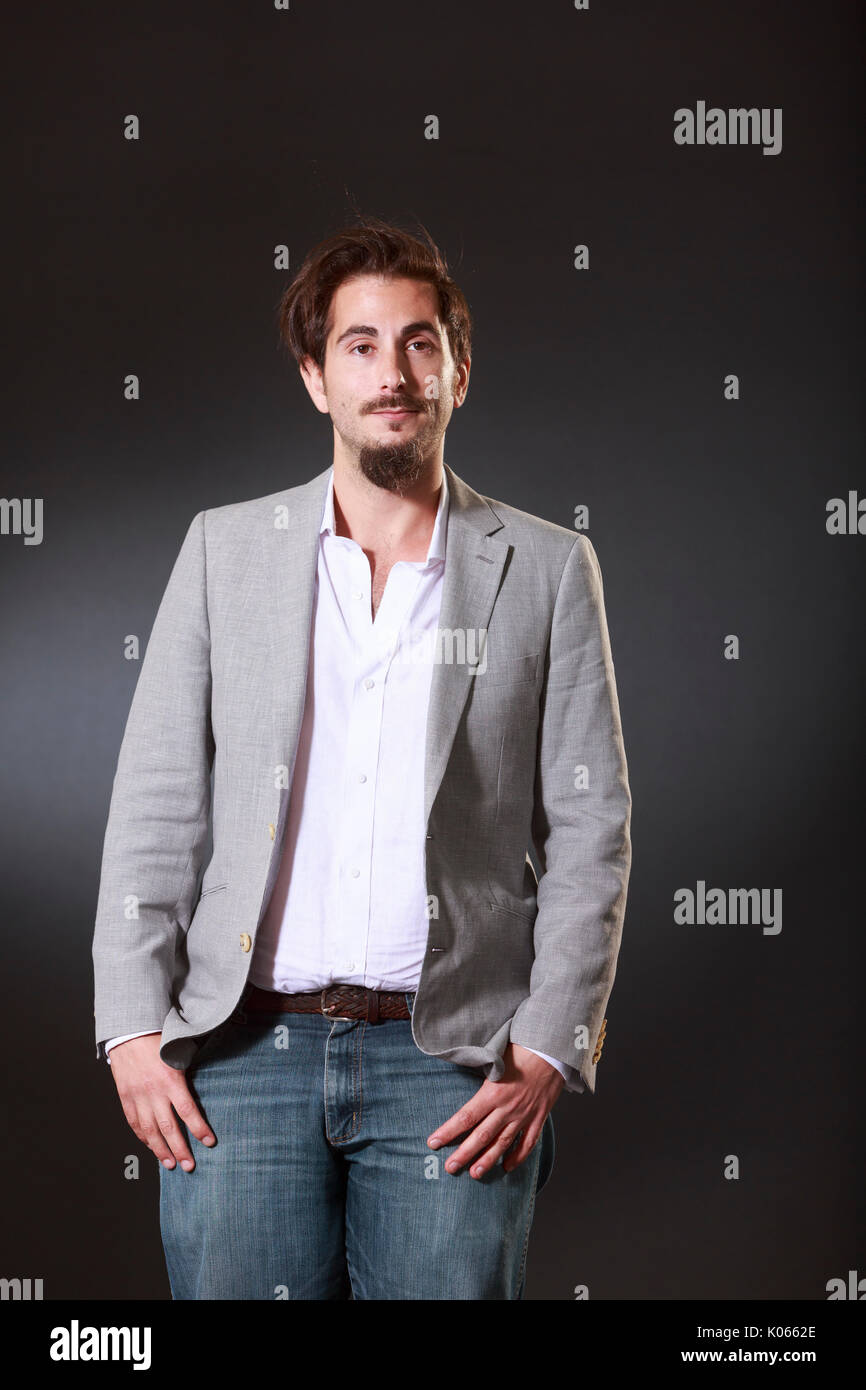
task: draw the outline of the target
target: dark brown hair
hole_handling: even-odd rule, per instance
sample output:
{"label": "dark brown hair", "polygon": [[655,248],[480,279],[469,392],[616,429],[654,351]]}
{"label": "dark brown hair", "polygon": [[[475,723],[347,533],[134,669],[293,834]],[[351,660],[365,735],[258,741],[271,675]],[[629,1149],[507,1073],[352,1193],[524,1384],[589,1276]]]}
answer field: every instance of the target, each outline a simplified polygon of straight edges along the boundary
{"label": "dark brown hair", "polygon": [[356,226],[347,227],[319,243],[308,254],[298,272],[280,299],[278,310],[280,340],[299,364],[308,356],[323,370],[332,296],[341,283],[354,276],[369,274],[407,277],[431,283],[438,294],[439,315],[445,327],[453,358],[458,362],[471,354],[471,316],[465,296],[451,277],[444,257],[420,222],[424,240],[379,218],[363,215]]}

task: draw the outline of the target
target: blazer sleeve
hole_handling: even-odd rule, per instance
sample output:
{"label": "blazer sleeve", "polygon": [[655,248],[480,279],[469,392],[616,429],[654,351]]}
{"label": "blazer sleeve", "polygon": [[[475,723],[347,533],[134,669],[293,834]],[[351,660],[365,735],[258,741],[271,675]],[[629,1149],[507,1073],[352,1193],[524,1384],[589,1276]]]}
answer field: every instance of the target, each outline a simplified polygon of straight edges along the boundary
{"label": "blazer sleeve", "polygon": [[188,927],[207,837],[214,744],[211,720],[211,678],[204,511],[192,519],[176,560],[154,622],[128,716],[115,775],[104,842],[93,946],[97,1058],[106,1039],[139,1031],[161,1031],[171,1005],[177,940]]}
{"label": "blazer sleeve", "polygon": [[542,691],[531,836],[540,864],[530,994],[518,1007],[510,1031],[511,1042],[539,1049],[575,1068],[591,1092],[595,1091],[595,1073],[607,1004],[613,984],[622,931],[631,861],[631,800],[613,663],[605,612],[601,570],[590,539],[580,533],[570,551],[561,576],[553,613]]}

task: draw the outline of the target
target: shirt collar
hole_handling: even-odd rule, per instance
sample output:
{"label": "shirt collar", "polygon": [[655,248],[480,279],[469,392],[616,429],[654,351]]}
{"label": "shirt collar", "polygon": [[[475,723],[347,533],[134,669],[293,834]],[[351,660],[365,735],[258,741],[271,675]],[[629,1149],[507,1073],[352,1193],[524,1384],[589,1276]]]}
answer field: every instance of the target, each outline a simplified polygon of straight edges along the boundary
{"label": "shirt collar", "polygon": [[[426,562],[445,559],[449,497],[447,477],[443,467],[439,502],[427,555]],[[332,465],[330,472],[326,494],[320,533],[336,535],[333,495],[334,491],[334,470]]]}

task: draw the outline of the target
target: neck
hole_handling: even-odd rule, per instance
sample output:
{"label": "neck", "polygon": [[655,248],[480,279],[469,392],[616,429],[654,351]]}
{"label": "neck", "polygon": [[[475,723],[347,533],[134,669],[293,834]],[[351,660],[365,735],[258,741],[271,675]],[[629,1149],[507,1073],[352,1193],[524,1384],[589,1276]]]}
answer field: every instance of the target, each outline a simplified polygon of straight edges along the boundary
{"label": "neck", "polygon": [[401,559],[425,559],[429,547],[441,493],[444,465],[436,460],[422,477],[403,494],[393,493],[370,482],[357,467],[334,459],[334,513],[336,534],[354,539],[365,551],[384,553],[406,552]]}

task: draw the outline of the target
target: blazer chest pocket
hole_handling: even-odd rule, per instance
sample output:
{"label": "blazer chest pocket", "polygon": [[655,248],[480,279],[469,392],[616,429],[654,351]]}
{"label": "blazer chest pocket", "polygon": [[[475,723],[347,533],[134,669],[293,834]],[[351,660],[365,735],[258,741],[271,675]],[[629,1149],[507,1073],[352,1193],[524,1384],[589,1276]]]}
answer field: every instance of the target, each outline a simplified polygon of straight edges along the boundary
{"label": "blazer chest pocket", "polygon": [[200,893],[200,901],[211,894],[225,890],[228,886],[228,882],[223,882],[202,889]]}
{"label": "blazer chest pocket", "polygon": [[494,664],[490,664],[483,671],[480,667],[471,680],[479,688],[509,686],[535,681],[542,658],[541,653],[532,653],[516,657],[504,656]]}

